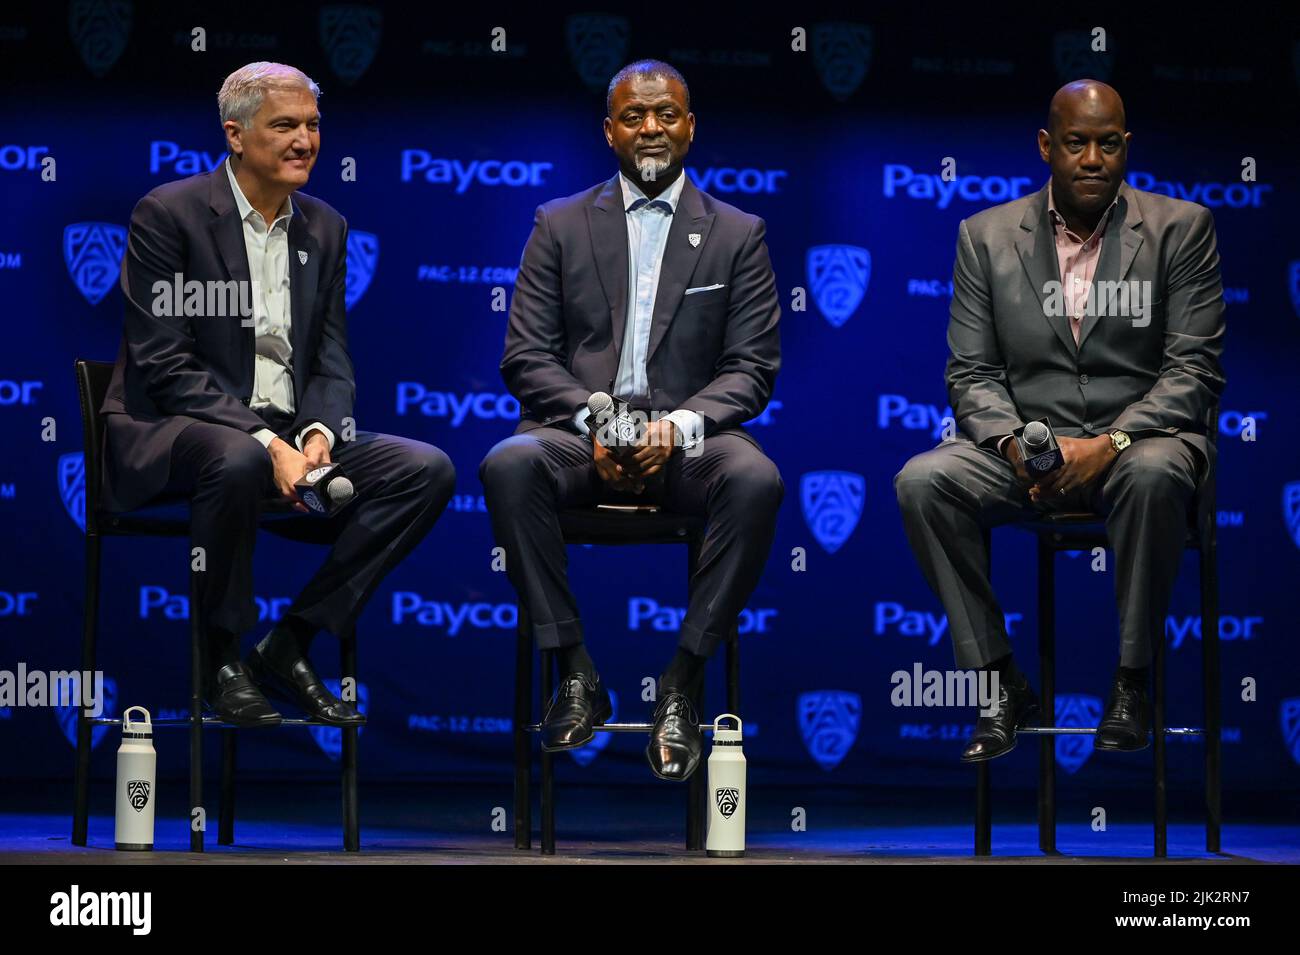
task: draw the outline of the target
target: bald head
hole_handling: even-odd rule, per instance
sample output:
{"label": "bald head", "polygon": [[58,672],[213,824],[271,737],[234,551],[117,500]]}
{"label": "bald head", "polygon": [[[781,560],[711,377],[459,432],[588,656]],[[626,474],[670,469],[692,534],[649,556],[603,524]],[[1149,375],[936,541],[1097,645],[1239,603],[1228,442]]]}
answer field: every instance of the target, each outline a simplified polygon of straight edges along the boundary
{"label": "bald head", "polygon": [[1055,135],[1062,125],[1077,117],[1107,124],[1117,124],[1121,130],[1126,126],[1126,119],[1124,105],[1117,91],[1103,82],[1085,79],[1072,82],[1060,88],[1054,95],[1049,106],[1048,131]]}

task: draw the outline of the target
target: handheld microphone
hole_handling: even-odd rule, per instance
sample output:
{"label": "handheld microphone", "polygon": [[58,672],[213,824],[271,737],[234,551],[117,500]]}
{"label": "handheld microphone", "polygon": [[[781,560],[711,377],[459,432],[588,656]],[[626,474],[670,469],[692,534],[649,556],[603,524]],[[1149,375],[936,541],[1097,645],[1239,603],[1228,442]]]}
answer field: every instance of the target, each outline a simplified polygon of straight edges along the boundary
{"label": "handheld microphone", "polygon": [[1064,459],[1058,443],[1048,421],[1044,418],[1030,421],[1024,427],[1013,432],[1013,439],[1018,443],[1026,471],[1032,477],[1041,477],[1063,466]]}
{"label": "handheld microphone", "polygon": [[595,392],[588,399],[588,415],[586,423],[590,431],[605,447],[622,454],[629,454],[641,437],[642,431],[627,402],[603,392]]}
{"label": "handheld microphone", "polygon": [[332,517],[350,502],[356,496],[354,486],[337,463],[331,463],[308,471],[295,485],[295,489],[301,501],[312,513],[325,517]]}

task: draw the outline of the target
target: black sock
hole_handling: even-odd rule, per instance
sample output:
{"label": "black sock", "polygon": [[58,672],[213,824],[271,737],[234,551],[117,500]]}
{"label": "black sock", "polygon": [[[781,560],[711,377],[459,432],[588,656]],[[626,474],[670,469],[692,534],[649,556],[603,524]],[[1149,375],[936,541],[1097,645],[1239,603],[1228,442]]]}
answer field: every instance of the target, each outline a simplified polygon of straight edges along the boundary
{"label": "black sock", "polygon": [[1026,682],[1026,678],[1017,666],[1011,653],[1000,658],[979,669],[998,672],[1000,680],[1014,686],[1019,686]]}
{"label": "black sock", "polygon": [[317,631],[316,627],[292,615],[287,615],[279,621],[268,635],[258,645],[259,652],[268,657],[290,665],[299,658],[308,656],[311,644]]}
{"label": "black sock", "polygon": [[559,667],[562,676],[581,674],[591,677],[595,676],[594,662],[589,655],[583,642],[570,646],[562,647],[557,650]]}
{"label": "black sock", "polygon": [[1149,667],[1130,668],[1120,665],[1117,670],[1116,678],[1121,679],[1133,685],[1146,686],[1148,682],[1150,672]]}
{"label": "black sock", "polygon": [[661,697],[665,688],[671,688],[688,695],[693,698],[698,685],[703,676],[707,658],[690,652],[679,646],[674,656],[660,679],[660,691]]}
{"label": "black sock", "polygon": [[208,629],[207,638],[207,653],[209,669],[213,674],[224,666],[239,662],[240,656],[239,634],[234,634],[214,627]]}

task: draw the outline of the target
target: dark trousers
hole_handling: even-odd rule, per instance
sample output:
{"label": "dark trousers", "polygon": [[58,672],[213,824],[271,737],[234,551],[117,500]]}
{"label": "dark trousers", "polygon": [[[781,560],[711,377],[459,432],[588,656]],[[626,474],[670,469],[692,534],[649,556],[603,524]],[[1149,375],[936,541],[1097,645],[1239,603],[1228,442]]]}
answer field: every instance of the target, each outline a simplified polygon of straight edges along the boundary
{"label": "dark trousers", "polygon": [[[370,432],[357,432],[353,441],[336,441],[331,456],[353,483],[357,498],[333,518],[302,517],[334,524],[334,542],[323,563],[291,605],[287,613],[337,635],[348,631],[382,578],[418,544],[442,513],[454,490],[455,471],[449,458],[437,447],[405,438]],[[253,550],[263,502],[277,495],[269,452],[251,435],[223,425],[197,421],[181,433],[172,448],[170,480],[163,494],[191,498],[191,546],[204,548],[206,568],[198,583],[206,624],[233,633],[242,633],[257,624],[252,575]]]}
{"label": "dark trousers", "polygon": [[[598,504],[616,499],[596,472],[589,441],[564,427],[542,427],[504,439],[490,450],[479,469],[496,540],[505,549],[507,574],[532,621],[537,646],[545,650],[581,644],[583,633],[576,602],[567,581],[567,557],[558,517],[558,510]],[[707,517],[707,527],[680,637],[680,646],[705,657],[727,637],[759,580],[774,537],[776,516],[785,489],[776,466],[749,439],[725,432],[705,438],[696,457],[675,450],[665,468],[660,493],[650,500],[619,495],[618,502],[657,503],[672,512]]]}
{"label": "dark trousers", "polygon": [[[1036,511],[1009,461],[968,441],[950,441],[910,459],[894,481],[908,539],[925,576],[946,610],[958,668],[978,668],[1011,652],[1004,621],[990,582],[990,556],[983,542],[983,529],[1036,516]],[[1168,606],[1181,561],[1188,525],[1188,510],[1202,464],[1199,451],[1177,437],[1156,436],[1134,442],[1091,488],[1079,489],[1043,506],[1066,511],[1086,509],[1105,515],[1107,535],[1115,556],[1113,569],[1120,623],[1121,666],[1144,667],[1151,662],[1153,640],[1162,639]]]}

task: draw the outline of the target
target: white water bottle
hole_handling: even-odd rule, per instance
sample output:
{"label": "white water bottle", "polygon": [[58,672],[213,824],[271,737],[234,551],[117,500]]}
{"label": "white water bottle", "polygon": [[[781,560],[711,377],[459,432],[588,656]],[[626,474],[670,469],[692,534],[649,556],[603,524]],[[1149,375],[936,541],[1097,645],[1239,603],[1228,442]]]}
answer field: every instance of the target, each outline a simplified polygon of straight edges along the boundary
{"label": "white water bottle", "polygon": [[[152,741],[152,727],[150,715],[143,707],[135,706],[125,709],[122,722],[123,734],[117,757],[115,845],[118,850],[152,851],[154,842],[156,755]],[[131,713],[136,712],[143,713],[143,721],[131,719]]]}
{"label": "white water bottle", "polygon": [[[709,806],[706,845],[707,855],[711,857],[744,857],[745,848],[746,786],[746,761],[742,747],[743,725],[739,717],[732,714],[722,714],[716,718],[713,733],[713,748],[709,757],[707,781]],[[734,720],[734,729],[723,728],[723,720]]]}

